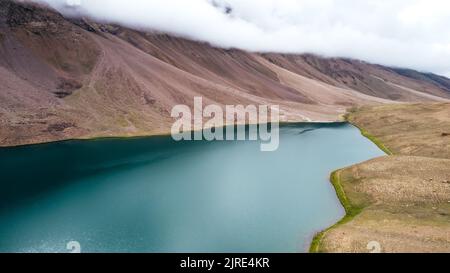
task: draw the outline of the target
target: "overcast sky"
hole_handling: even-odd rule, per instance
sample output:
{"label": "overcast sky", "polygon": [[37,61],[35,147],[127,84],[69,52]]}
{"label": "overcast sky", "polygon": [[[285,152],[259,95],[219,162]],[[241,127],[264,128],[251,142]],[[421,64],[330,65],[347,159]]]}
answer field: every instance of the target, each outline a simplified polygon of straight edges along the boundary
{"label": "overcast sky", "polygon": [[41,2],[46,2],[63,12],[68,12],[67,4],[78,6],[79,13],[100,19],[133,27],[152,29],[171,33],[225,47],[235,47],[252,51],[265,51],[295,53],[309,52],[328,56],[349,57],[386,65],[405,67],[442,74],[450,77],[450,1],[446,0],[34,0]]}

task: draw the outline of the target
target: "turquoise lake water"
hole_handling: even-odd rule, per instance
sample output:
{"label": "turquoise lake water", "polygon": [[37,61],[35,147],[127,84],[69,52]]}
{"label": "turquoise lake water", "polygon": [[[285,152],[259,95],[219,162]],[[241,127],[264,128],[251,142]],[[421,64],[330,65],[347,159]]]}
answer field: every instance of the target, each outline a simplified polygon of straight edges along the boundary
{"label": "turquoise lake water", "polygon": [[79,242],[82,252],[303,252],[307,250],[314,234],[338,221],[345,213],[328,178],[331,171],[385,154],[360,134],[359,130],[348,124],[298,124],[280,126],[280,148],[275,152],[260,152],[260,142],[241,141],[205,142],[175,142],[169,137],[156,137],[136,139],[111,139],[87,141],[70,141],[22,147],[0,149],[0,252],[69,252],[66,245],[71,241]]}

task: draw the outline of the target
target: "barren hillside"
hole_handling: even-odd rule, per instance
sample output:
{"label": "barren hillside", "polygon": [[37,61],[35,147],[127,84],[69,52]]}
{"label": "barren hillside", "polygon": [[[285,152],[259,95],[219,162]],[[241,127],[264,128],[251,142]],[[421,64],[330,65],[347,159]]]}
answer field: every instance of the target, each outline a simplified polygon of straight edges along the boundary
{"label": "barren hillside", "polygon": [[233,49],[219,49],[206,44],[175,37],[165,34],[132,30],[124,27],[97,23],[85,18],[66,18],[50,8],[7,0],[0,0],[0,146],[18,145],[74,138],[147,135],[168,132],[172,123],[170,112],[173,106],[179,103],[193,105],[193,96],[203,96],[204,103],[229,104],[280,104],[283,121],[336,121],[350,106],[404,102],[443,101],[450,99],[449,80],[439,76],[415,71],[389,68],[354,60],[340,59],[329,59],[311,55],[259,54]]}

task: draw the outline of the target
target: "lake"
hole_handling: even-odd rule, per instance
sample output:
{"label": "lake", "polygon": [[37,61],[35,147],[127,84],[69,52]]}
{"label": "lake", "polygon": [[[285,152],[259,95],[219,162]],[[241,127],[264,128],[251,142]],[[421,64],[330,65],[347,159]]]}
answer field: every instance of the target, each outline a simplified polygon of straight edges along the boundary
{"label": "lake", "polygon": [[280,146],[276,152],[261,152],[258,141],[175,142],[169,137],[155,137],[131,139],[109,139],[86,141],[69,141],[21,147],[0,149],[0,252],[69,252],[66,245],[72,241],[78,241],[82,252],[301,252],[308,250],[313,235],[338,221],[345,213],[329,180],[331,171],[373,158],[384,154],[378,147],[362,136],[357,128],[344,124],[294,124],[280,126]]}

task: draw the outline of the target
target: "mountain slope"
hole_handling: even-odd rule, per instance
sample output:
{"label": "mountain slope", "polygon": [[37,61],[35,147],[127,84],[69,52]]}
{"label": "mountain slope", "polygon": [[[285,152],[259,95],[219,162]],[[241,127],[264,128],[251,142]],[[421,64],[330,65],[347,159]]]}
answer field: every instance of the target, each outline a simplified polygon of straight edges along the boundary
{"label": "mountain slope", "polygon": [[413,71],[407,72],[353,60],[323,58],[311,55],[259,54],[233,49],[219,49],[206,44],[158,33],[138,31],[119,26],[97,23],[87,19],[66,18],[50,8],[27,3],[0,0],[0,142],[1,146],[16,145],[75,138],[146,135],[168,132],[173,121],[169,114],[175,104],[185,104],[192,106],[194,96],[203,96],[204,103],[227,104],[280,104],[283,121],[335,121],[350,107],[357,105],[405,102],[442,101],[450,99],[449,80],[440,76]]}

